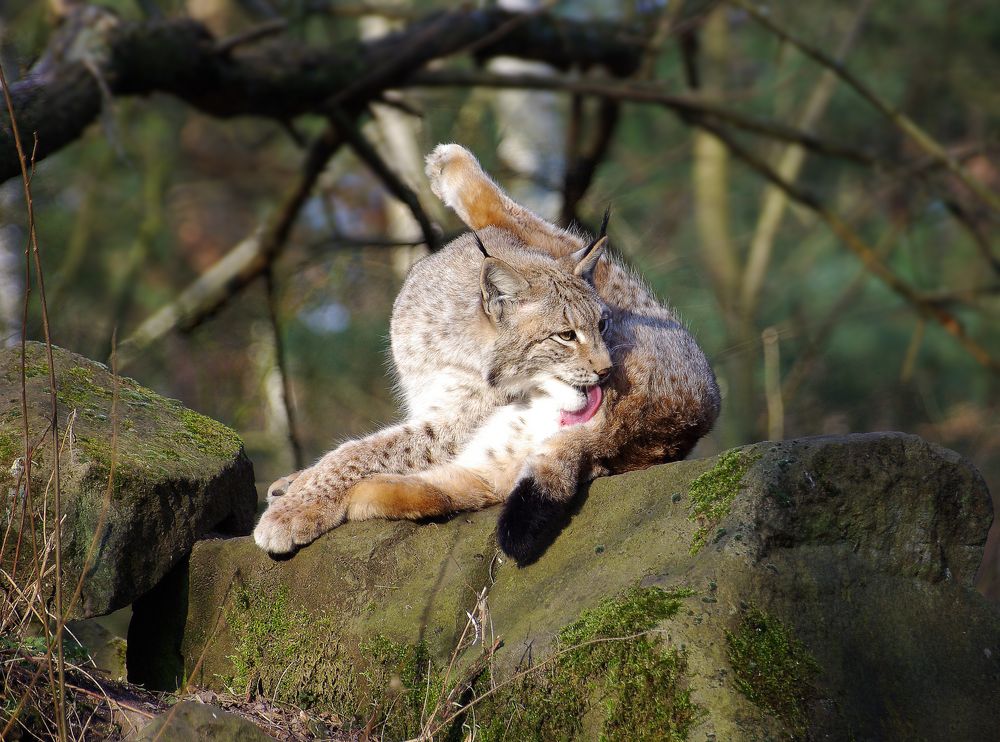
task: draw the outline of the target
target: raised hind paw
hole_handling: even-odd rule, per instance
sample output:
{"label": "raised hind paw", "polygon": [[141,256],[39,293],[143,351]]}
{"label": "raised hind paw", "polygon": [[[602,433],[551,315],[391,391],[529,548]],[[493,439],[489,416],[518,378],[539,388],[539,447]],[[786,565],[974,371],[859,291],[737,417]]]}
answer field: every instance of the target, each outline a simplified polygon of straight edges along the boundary
{"label": "raised hind paw", "polygon": [[471,177],[487,177],[473,154],[459,144],[447,143],[438,145],[427,157],[425,171],[429,179],[432,191],[449,206],[454,208],[454,204],[458,199],[458,191],[465,179]]}
{"label": "raised hind paw", "polygon": [[254,540],[260,548],[272,555],[287,555],[315,540],[324,533],[343,523],[345,516],[345,509],[343,505],[329,500],[317,501],[305,501],[293,496],[282,496],[272,501],[258,523],[254,531]]}
{"label": "raised hind paw", "polygon": [[472,229],[480,229],[490,225],[505,226],[511,217],[506,211],[518,209],[483,170],[478,161],[469,151],[457,144],[439,144],[426,159],[426,170],[432,191]]}

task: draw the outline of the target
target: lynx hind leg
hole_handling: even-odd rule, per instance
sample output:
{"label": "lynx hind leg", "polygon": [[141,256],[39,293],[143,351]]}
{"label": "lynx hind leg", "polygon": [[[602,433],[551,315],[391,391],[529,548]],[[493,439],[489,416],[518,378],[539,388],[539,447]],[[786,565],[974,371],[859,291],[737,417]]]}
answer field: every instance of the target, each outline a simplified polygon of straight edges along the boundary
{"label": "lynx hind leg", "polygon": [[426,172],[433,192],[449,207],[453,209],[465,224],[474,230],[492,226],[512,232],[524,243],[544,250],[559,258],[583,247],[584,243],[579,237],[546,221],[510,199],[482,168],[478,161],[467,149],[456,144],[439,144],[427,158]]}
{"label": "lynx hind leg", "polygon": [[348,494],[347,514],[349,519],[358,520],[375,518],[398,519],[417,519],[437,516],[459,511],[478,509],[500,500],[493,488],[483,479],[470,470],[455,466],[443,466],[413,475],[380,475],[364,480],[353,487]]}

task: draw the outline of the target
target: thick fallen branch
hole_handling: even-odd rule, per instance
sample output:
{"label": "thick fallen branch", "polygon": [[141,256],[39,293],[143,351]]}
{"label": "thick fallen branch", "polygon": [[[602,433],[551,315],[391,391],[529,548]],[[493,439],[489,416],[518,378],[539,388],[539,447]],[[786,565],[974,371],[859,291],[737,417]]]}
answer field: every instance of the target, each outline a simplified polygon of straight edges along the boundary
{"label": "thick fallen branch", "polygon": [[[157,92],[172,94],[209,115],[224,117],[251,115],[286,121],[305,113],[324,113],[332,100],[346,110],[356,110],[431,61],[473,49],[478,60],[503,55],[546,62],[559,68],[603,66],[618,76],[628,74],[639,64],[643,38],[624,26],[601,22],[580,22],[545,14],[526,15],[494,9],[462,10],[433,14],[397,33],[367,42],[355,41],[325,48],[304,48],[277,40],[250,49],[220,44],[201,24],[187,19],[125,23],[109,20],[107,14],[94,14],[94,26],[82,21],[71,25],[86,42],[86,55],[73,55],[77,40],[57,33],[51,42],[59,48],[45,56],[46,63],[9,88],[20,129],[39,134],[39,160],[72,142],[98,117],[102,106],[101,82],[112,96],[147,95]],[[0,126],[0,182],[17,174],[19,169],[9,126]]]}

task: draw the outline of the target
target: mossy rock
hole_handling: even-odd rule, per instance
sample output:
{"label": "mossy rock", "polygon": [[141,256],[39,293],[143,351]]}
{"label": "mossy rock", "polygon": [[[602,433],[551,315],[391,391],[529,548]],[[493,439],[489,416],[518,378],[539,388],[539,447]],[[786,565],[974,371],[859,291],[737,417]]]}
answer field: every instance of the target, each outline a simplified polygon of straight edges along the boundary
{"label": "mossy rock", "polygon": [[[992,516],[989,494],[976,470],[957,454],[912,436],[890,432],[750,445],[709,460],[680,462],[599,480],[582,493],[571,522],[537,563],[521,569],[500,557],[495,545],[496,510],[461,514],[444,523],[349,522],[284,562],[271,560],[247,538],[199,541],[187,566],[147,611],[136,611],[131,630],[152,645],[177,647],[175,678],[325,709],[361,726],[374,718],[389,738],[411,738],[496,636],[504,640],[488,669],[457,697],[461,704],[493,687],[491,695],[452,721],[479,728],[480,739],[1000,739],[1000,615],[971,588]],[[165,631],[164,606],[174,606],[176,634]]]}
{"label": "mossy rock", "polygon": [[134,738],[138,742],[268,742],[273,739],[254,724],[240,716],[225,711],[215,706],[194,701],[181,701],[170,708],[141,729]]}
{"label": "mossy rock", "polygon": [[[241,440],[232,430],[124,377],[116,382],[107,367],[60,348],[53,348],[57,400],[62,529],[63,594],[69,600],[83,574],[82,591],[70,617],[81,618],[103,615],[130,604],[155,585],[188,554],[195,540],[213,531],[243,535],[252,527],[256,504],[252,466],[244,453]],[[12,532],[0,562],[11,574],[29,575],[32,540],[42,554],[46,540],[52,542],[55,489],[51,476],[55,459],[50,427],[51,407],[49,368],[44,344],[27,343],[25,363],[28,439],[33,445],[29,493],[24,477],[24,424],[21,395],[21,348],[0,350],[0,493],[4,494],[3,528],[12,523]]]}

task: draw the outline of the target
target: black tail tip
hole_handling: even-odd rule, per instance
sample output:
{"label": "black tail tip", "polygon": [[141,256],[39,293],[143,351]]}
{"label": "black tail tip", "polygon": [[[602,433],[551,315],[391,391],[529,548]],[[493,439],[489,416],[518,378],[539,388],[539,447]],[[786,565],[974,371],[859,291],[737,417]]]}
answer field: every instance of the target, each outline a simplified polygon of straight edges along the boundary
{"label": "black tail tip", "polygon": [[518,483],[504,505],[497,527],[498,543],[503,552],[513,559],[521,566],[526,566],[537,561],[562,529],[568,514],[566,503],[547,497],[533,478],[527,477]]}

